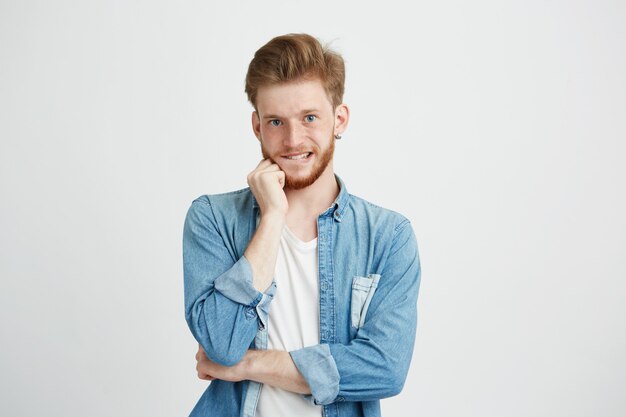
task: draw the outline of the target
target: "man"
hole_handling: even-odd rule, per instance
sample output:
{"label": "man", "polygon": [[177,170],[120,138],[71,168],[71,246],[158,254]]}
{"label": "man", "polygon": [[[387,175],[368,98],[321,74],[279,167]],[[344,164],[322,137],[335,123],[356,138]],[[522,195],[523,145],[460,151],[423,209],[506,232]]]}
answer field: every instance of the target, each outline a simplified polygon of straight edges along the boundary
{"label": "man", "polygon": [[211,382],[190,416],[248,417],[313,416],[380,416],[380,399],[398,394],[403,387],[412,355],[416,326],[416,306],[420,277],[420,268],[416,242],[409,221],[398,213],[384,209],[349,194],[343,181],[333,173],[334,146],[349,124],[349,108],[342,102],[344,87],[344,63],[340,55],[321,46],[315,38],[301,33],[276,37],[256,52],[246,75],[246,92],[253,107],[252,125],[264,158],[247,177],[249,188],[218,195],[202,196],[194,200],[186,216],[183,244],[186,321],[200,346],[196,356],[198,376]]}

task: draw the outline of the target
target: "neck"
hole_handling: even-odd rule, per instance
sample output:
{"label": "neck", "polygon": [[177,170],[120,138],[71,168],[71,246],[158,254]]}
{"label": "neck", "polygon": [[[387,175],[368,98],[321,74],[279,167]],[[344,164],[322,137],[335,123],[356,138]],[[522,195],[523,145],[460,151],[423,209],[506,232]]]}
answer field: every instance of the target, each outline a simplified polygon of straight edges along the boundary
{"label": "neck", "polygon": [[285,189],[285,194],[287,198],[289,206],[289,211],[288,216],[302,217],[317,216],[327,210],[335,200],[340,190],[333,172],[332,163],[329,163],[322,175],[311,185],[300,190]]}

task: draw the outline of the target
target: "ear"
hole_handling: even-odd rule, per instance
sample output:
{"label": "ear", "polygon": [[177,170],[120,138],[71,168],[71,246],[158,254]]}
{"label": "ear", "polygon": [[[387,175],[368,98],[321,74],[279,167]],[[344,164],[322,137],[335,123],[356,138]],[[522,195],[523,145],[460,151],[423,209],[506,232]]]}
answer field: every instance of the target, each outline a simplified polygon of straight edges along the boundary
{"label": "ear", "polygon": [[349,120],[349,116],[350,114],[349,109],[347,105],[342,103],[335,109],[335,123],[334,130],[333,134],[335,135],[339,134],[343,134],[347,128]]}
{"label": "ear", "polygon": [[253,132],[259,141],[260,141],[261,137],[260,127],[261,127],[260,119],[257,111],[256,110],[252,112],[252,115],[251,120],[252,124]]}

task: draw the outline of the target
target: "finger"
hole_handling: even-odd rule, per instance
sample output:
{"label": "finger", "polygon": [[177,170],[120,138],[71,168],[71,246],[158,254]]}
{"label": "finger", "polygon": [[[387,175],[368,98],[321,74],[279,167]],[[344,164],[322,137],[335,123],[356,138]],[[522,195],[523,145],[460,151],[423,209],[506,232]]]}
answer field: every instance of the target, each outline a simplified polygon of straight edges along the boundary
{"label": "finger", "polygon": [[280,167],[276,164],[272,162],[268,159],[261,162],[255,169],[248,174],[247,179],[248,183],[254,180],[259,178],[262,173],[280,170]]}
{"label": "finger", "polygon": [[274,162],[269,158],[267,158],[260,161],[255,170],[259,170],[264,168],[272,164]]}
{"label": "finger", "polygon": [[269,163],[266,165],[265,165],[263,169],[268,169],[270,167],[278,167],[278,165],[275,161],[271,160],[268,159]]}
{"label": "finger", "polygon": [[219,372],[219,366],[207,359],[203,359],[203,360],[197,362],[196,367],[198,374],[209,375],[216,374],[214,373]]}
{"label": "finger", "polygon": [[266,175],[264,174],[270,175],[270,178],[274,178],[278,179],[281,184],[283,184],[285,177],[285,172],[276,165],[276,169],[271,167],[265,170],[258,173],[258,177],[256,178],[260,178],[261,175]]}
{"label": "finger", "polygon": [[274,163],[267,167],[259,171],[259,172],[264,173],[269,172],[282,171],[279,165]]}
{"label": "finger", "polygon": [[258,183],[266,174],[274,176],[276,173],[280,174],[280,178],[284,178],[284,173],[280,167],[276,164],[273,164],[262,170],[255,171],[249,174],[248,179],[248,184],[254,183]]}
{"label": "finger", "polygon": [[212,376],[207,374],[198,372],[198,377],[199,379],[211,381],[215,379],[216,378]]}

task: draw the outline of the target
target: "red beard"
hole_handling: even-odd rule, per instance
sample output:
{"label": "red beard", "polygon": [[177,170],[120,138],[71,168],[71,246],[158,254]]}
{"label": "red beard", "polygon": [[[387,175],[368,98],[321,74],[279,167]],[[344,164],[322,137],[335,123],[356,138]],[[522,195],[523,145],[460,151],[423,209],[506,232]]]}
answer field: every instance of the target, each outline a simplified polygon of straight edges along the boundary
{"label": "red beard", "polygon": [[[330,144],[322,153],[320,148],[314,144],[314,149],[310,150],[312,152],[316,159],[310,172],[306,175],[300,176],[290,175],[285,171],[285,189],[299,190],[307,187],[313,184],[323,173],[332,159],[333,158],[335,145],[334,137],[331,137]],[[271,158],[269,159],[280,166],[281,155],[289,153],[303,153],[308,151],[296,149],[294,150],[288,150],[283,153],[278,154],[272,157],[268,153],[262,145],[262,154],[264,159]]]}

